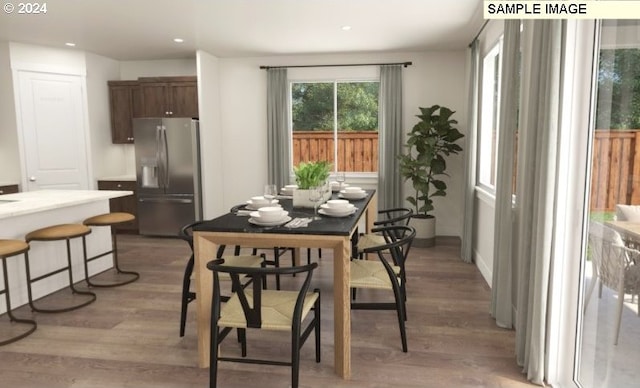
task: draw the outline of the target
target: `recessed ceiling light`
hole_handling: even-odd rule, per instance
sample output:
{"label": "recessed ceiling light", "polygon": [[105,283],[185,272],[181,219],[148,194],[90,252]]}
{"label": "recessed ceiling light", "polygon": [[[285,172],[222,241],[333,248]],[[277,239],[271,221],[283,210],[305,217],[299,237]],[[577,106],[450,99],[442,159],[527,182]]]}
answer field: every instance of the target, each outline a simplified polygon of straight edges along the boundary
{"label": "recessed ceiling light", "polygon": [[340,28],[344,31],[348,31],[351,30],[352,27],[348,25],[345,25]]}
{"label": "recessed ceiling light", "polygon": [[65,43],[66,46],[71,47],[75,47],[76,45],[77,44],[70,42]]}
{"label": "recessed ceiling light", "polygon": [[183,43],[184,41],[184,39],[178,38],[174,38],[173,41],[177,43]]}

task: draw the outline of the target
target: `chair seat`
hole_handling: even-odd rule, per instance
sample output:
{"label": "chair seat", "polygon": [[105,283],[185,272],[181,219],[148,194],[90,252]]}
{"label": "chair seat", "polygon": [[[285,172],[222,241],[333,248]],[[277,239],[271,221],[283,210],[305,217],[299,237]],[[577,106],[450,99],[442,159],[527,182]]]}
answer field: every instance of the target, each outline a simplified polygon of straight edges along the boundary
{"label": "chair seat", "polygon": [[135,216],[129,213],[123,212],[113,212],[111,213],[107,213],[95,216],[89,218],[84,220],[83,225],[99,226],[103,226],[114,225],[123,223],[135,220]]}
{"label": "chair seat", "polygon": [[[262,329],[286,331],[290,331],[292,326],[293,313],[298,295],[298,291],[262,290]],[[218,326],[238,328],[247,328],[246,320],[238,296],[234,293],[228,302],[222,306]],[[314,292],[310,292],[306,294],[302,311],[302,320],[304,320],[318,298],[318,294]],[[252,291],[246,290],[246,294],[250,307],[252,304]]]}
{"label": "chair seat", "polygon": [[20,254],[29,250],[29,245],[25,241],[19,240],[14,240],[0,239],[0,256],[2,258],[16,255]]}
{"label": "chair seat", "polygon": [[61,239],[80,237],[91,233],[91,229],[84,225],[80,224],[61,224],[36,230],[31,232],[26,235],[25,240],[28,242],[33,240],[44,241],[63,240]]}
{"label": "chair seat", "polygon": [[[384,266],[380,261],[366,260],[352,260],[350,266],[351,264],[350,288],[362,288],[385,289],[392,290],[392,285],[389,276]],[[394,266],[392,267],[397,276],[401,270],[399,266]]]}
{"label": "chair seat", "polygon": [[360,251],[370,248],[387,244],[387,242],[384,237],[384,236],[376,234],[365,234],[359,237],[357,245],[357,249]]}

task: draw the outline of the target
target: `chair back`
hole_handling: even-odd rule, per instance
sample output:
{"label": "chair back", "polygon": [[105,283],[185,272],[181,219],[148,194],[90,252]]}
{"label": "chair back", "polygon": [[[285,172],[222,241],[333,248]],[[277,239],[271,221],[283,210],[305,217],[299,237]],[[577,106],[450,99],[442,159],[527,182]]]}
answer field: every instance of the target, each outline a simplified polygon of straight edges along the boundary
{"label": "chair back", "polygon": [[[212,271],[214,280],[213,284],[212,319],[220,319],[220,305],[222,301],[220,290],[220,278],[219,273],[228,274],[232,282],[232,289],[237,296],[242,308],[248,328],[262,328],[262,292],[283,292],[277,291],[262,290],[262,285],[266,280],[266,276],[270,275],[307,274],[299,289],[292,322],[299,324],[301,320],[303,306],[305,297],[309,289],[313,271],[319,265],[315,263],[293,267],[263,267],[240,267],[225,265],[224,259],[217,259],[207,263],[207,268]],[[244,288],[241,279],[249,277],[253,286],[248,290]]]}
{"label": "chair back", "polygon": [[589,253],[594,265],[595,274],[605,286],[617,290],[623,286],[625,269],[629,264],[625,249],[624,243],[619,233],[611,228],[599,222],[591,221],[589,224]]}
{"label": "chair back", "polygon": [[411,246],[416,233],[415,229],[410,226],[396,225],[398,226],[385,226],[372,229],[372,233],[381,233],[387,244],[367,248],[362,251],[364,253],[376,253],[391,276],[393,272],[391,265],[385,257],[384,253],[389,251],[393,264],[401,268],[401,277],[404,278],[405,264]]}
{"label": "chair back", "polygon": [[409,208],[393,208],[391,209],[386,209],[378,211],[379,219],[374,222],[374,226],[392,226],[401,225],[408,226],[410,219],[413,214],[413,210]]}
{"label": "chair back", "polygon": [[[178,236],[182,239],[187,242],[191,250],[191,258],[192,260],[194,255],[193,234],[193,228],[198,225],[200,225],[206,221],[197,221],[192,223],[185,225],[180,229]],[[216,257],[222,257],[223,254],[226,247],[225,245],[219,245]]]}

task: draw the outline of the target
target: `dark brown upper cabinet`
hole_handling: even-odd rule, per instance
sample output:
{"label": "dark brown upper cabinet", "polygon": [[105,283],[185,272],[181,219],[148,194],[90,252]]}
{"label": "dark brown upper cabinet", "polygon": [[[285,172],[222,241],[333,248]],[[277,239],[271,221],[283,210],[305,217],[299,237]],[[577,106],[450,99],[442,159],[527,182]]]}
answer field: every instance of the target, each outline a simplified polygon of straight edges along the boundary
{"label": "dark brown upper cabinet", "polygon": [[138,81],[108,81],[110,110],[112,139],[112,143],[119,144],[134,143],[132,122],[132,118],[136,117],[140,117],[142,110],[142,104],[139,85]]}
{"label": "dark brown upper cabinet", "polygon": [[139,78],[140,88],[142,103],[142,117],[187,117],[198,118],[198,110],[197,83],[196,77],[150,77],[146,78]]}

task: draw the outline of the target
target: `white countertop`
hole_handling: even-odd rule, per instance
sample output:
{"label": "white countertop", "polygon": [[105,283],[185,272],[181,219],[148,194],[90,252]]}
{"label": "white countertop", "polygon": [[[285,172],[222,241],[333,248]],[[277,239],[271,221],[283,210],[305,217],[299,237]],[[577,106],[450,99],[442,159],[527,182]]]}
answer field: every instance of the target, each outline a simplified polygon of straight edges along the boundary
{"label": "white countertop", "polygon": [[[89,190],[88,190],[41,190],[2,195],[0,198],[0,219],[8,218],[16,216],[39,212],[47,210],[104,200],[132,195],[132,191]],[[12,202],[3,202],[5,201],[14,201]]]}
{"label": "white countertop", "polygon": [[97,180],[101,181],[136,181],[136,176],[134,175],[121,175],[117,176],[114,176],[102,177]]}

